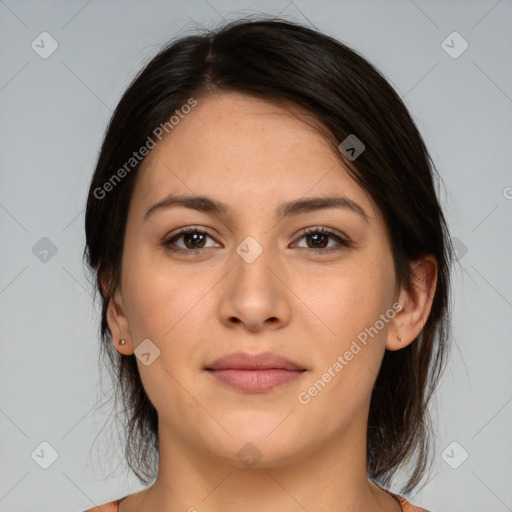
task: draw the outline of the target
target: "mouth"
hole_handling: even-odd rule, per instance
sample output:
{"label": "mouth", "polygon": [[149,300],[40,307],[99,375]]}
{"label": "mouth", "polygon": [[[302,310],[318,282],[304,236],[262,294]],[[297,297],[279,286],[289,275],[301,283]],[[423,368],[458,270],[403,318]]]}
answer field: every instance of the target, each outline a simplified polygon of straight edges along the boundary
{"label": "mouth", "polygon": [[216,381],[228,387],[251,393],[259,393],[269,391],[279,386],[300,378],[307,370],[298,364],[283,357],[269,352],[255,355],[242,352],[238,352],[218,359],[204,368]]}

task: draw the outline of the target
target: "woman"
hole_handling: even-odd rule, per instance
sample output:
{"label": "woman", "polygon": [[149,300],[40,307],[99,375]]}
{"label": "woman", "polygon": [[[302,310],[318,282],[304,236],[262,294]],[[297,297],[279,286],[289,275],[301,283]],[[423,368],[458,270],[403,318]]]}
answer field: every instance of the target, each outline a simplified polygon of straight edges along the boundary
{"label": "woman", "polygon": [[[109,123],[90,188],[86,213],[86,256],[102,302],[102,343],[126,417],[126,459],[131,468],[147,489],[89,510],[105,512],[202,511],[421,511],[404,497],[419,485],[428,468],[431,428],[427,405],[444,366],[450,327],[449,318],[451,247],[447,226],[436,195],[433,165],[418,130],[397,93],[371,64],[340,42],[302,26],[274,18],[232,22],[217,30],[172,41],[142,70],[124,94]],[[398,495],[388,490],[398,469],[409,476]]]}

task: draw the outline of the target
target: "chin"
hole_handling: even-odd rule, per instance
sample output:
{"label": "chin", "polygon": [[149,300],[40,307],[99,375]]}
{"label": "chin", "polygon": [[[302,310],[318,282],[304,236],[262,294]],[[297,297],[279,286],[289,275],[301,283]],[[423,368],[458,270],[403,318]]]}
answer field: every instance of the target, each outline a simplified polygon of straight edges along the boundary
{"label": "chin", "polygon": [[210,451],[229,464],[239,468],[260,469],[283,466],[293,461],[303,449],[305,440],[303,435],[298,432],[290,432],[290,424],[287,428],[283,427],[287,420],[280,424],[283,419],[282,414],[278,421],[262,421],[239,421],[235,423],[229,423],[228,431],[234,436],[222,435],[222,439],[217,438],[204,440],[210,447]]}

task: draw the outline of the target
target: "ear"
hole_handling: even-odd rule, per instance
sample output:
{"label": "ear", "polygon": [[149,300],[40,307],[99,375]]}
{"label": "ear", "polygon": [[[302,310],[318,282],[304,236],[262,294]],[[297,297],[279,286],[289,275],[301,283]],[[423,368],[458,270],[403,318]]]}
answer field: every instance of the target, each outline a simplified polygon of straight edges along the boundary
{"label": "ear", "polygon": [[[411,266],[413,271],[413,280],[410,291],[402,289],[399,295],[398,301],[402,307],[393,320],[392,325],[388,332],[388,338],[386,344],[386,349],[391,351],[398,350],[408,345],[415,340],[423,328],[429,316],[437,284],[438,264],[436,258],[432,255],[427,255],[421,259],[411,262]],[[401,341],[396,338],[400,335]]]}
{"label": "ear", "polygon": [[[123,355],[129,355],[133,353],[135,348],[133,345],[133,341],[128,320],[125,313],[125,308],[123,304],[122,294],[121,290],[116,290],[114,296],[109,302],[107,310],[107,321],[111,331],[115,349]],[[106,281],[102,279],[101,281],[103,290],[106,290]],[[123,345],[120,345],[119,343],[122,338],[127,342]]]}

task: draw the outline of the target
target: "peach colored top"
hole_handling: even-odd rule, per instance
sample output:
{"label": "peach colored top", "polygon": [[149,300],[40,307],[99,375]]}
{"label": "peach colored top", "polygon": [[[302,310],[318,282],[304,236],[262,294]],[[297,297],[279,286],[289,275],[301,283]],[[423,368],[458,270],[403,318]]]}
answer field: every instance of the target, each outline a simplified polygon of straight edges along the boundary
{"label": "peach colored top", "polygon": [[[402,512],[430,512],[423,508],[417,507],[408,502],[406,499],[399,495],[385,489],[384,490],[398,501],[402,509]],[[105,504],[89,509],[83,512],[118,512],[118,506],[121,501],[129,496],[124,497]]]}

